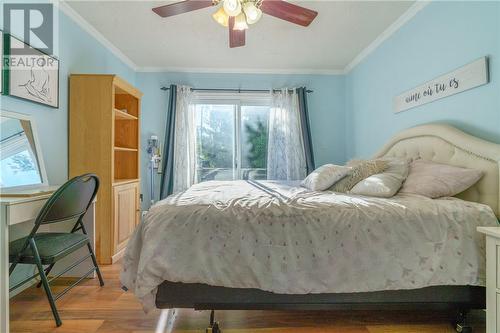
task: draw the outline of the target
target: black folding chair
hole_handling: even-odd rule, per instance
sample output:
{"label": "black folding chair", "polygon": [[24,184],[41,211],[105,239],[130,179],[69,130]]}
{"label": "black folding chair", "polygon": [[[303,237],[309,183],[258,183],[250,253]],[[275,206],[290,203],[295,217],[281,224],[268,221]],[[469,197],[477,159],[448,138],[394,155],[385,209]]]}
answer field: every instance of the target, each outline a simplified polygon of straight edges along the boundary
{"label": "black folding chair", "polygon": [[[33,264],[37,266],[38,273],[23,280],[10,289],[11,291],[39,276],[41,280],[37,287],[43,284],[57,326],[62,325],[55,303],[61,297],[71,289],[95,271],[99,279],[100,285],[104,286],[104,282],[95,257],[91,244],[82,221],[84,216],[98,192],[99,184],[99,178],[93,174],[84,174],[70,180],[60,187],[47,201],[36,218],[34,227],[28,236],[9,243],[9,260],[10,264],[9,277],[12,273],[17,264]],[[80,264],[90,257],[94,266],[80,278],[57,295],[53,296],[49,283]],[[54,266],[56,262],[86,245],[90,253],[78,260],[63,271],[52,277],[48,281],[47,276]],[[65,221],[77,220],[70,233],[43,232],[37,233],[40,225]],[[80,229],[83,233],[77,233]]]}

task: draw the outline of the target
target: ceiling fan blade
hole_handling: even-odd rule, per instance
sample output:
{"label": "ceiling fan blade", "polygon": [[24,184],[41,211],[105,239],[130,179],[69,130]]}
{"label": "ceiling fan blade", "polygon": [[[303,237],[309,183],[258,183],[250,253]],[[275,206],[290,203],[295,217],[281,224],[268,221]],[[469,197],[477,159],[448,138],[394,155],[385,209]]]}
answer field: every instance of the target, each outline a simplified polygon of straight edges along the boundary
{"label": "ceiling fan blade", "polygon": [[263,12],[269,15],[294,23],[303,26],[309,26],[312,21],[314,20],[318,13],[315,11],[299,6],[293,4],[282,0],[263,0],[261,7],[260,7]]}
{"label": "ceiling fan blade", "polygon": [[175,3],[158,7],[152,9],[155,13],[162,17],[167,17],[176,15],[192,11],[209,7],[213,6],[213,0],[186,0],[179,2]]}
{"label": "ceiling fan blade", "polygon": [[229,42],[230,48],[240,47],[245,45],[245,30],[233,30],[235,19],[234,17],[230,17],[229,20],[229,26],[228,24],[229,30]]}

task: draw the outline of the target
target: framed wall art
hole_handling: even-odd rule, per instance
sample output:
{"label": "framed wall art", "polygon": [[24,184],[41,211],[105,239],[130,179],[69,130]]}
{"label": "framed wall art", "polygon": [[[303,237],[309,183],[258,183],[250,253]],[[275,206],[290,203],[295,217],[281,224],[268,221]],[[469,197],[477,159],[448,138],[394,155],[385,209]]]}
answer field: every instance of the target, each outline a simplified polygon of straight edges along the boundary
{"label": "framed wall art", "polygon": [[53,107],[58,109],[59,103],[59,60],[52,56],[46,54],[41,51],[26,44],[22,41],[12,36],[4,40],[7,55],[8,61],[3,65],[7,66],[3,80],[8,80],[8,85],[6,94],[15,97],[24,99]]}

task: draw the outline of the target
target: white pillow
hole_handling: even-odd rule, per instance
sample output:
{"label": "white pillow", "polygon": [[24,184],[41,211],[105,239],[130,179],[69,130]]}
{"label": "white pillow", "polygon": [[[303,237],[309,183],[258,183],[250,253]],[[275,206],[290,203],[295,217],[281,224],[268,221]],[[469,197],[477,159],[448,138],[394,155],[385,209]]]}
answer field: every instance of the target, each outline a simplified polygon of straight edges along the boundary
{"label": "white pillow", "polygon": [[454,196],[466,190],[479,181],[483,174],[480,170],[464,168],[445,164],[436,163],[431,161],[420,160],[416,160],[410,164],[409,174],[400,191],[402,193],[409,193],[422,195],[430,198],[447,197]]}
{"label": "white pillow", "polygon": [[337,182],[332,186],[328,190],[339,193],[347,193],[359,182],[375,174],[383,172],[388,166],[388,162],[380,159],[376,159],[374,160],[352,160],[347,163],[347,166],[352,167],[351,171],[348,175]]}
{"label": "white pillow", "polygon": [[409,159],[393,158],[387,158],[388,166],[384,172],[373,175],[359,182],[351,189],[349,193],[353,194],[369,196],[389,198],[395,195],[401,187],[403,183],[408,175],[409,167]]}
{"label": "white pillow", "polygon": [[302,186],[314,191],[322,191],[327,189],[341,179],[348,175],[351,170],[351,167],[335,165],[333,164],[325,164],[316,169],[303,180],[301,184]]}

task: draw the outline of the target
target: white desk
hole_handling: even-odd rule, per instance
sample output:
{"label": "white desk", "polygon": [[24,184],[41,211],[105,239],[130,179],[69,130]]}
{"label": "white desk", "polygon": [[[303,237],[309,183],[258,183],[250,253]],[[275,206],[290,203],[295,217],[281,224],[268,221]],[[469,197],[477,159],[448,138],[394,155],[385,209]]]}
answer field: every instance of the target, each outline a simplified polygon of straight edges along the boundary
{"label": "white desk", "polygon": [[[40,196],[30,197],[1,197],[0,200],[0,298],[0,332],[9,332],[9,260],[8,256],[9,230],[10,226],[14,228],[24,223],[28,231],[33,227],[33,221],[36,217],[38,213],[51,194],[45,194]],[[94,248],[94,231],[95,201],[89,209],[83,220],[88,235],[91,240]],[[58,271],[58,266],[63,268],[69,266],[63,262],[74,262],[88,253],[86,247],[81,249],[61,260],[61,264],[54,266],[54,274]],[[93,266],[89,259],[64,275],[66,276],[81,276]],[[63,223],[47,225],[39,230],[62,231],[69,231],[73,226],[73,224]],[[29,287],[29,284],[24,285]]]}

